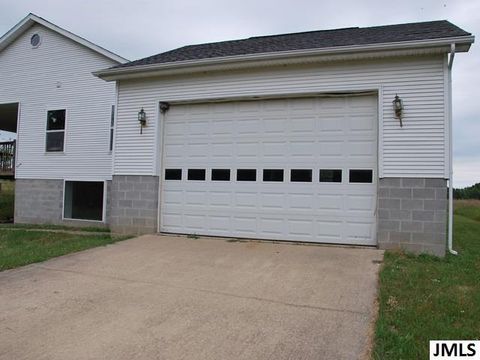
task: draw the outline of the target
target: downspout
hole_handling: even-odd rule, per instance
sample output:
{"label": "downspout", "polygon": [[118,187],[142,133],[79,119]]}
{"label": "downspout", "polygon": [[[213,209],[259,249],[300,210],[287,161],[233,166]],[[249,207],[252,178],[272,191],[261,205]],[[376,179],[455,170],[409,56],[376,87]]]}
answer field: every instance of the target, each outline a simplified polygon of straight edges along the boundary
{"label": "downspout", "polygon": [[452,103],[452,71],[453,63],[455,55],[455,43],[452,43],[448,65],[448,111],[449,141],[449,172],[448,207],[449,211],[448,218],[448,251],[454,255],[458,255],[457,251],[453,250],[453,147],[452,143],[453,137],[453,128],[452,124],[453,120]]}

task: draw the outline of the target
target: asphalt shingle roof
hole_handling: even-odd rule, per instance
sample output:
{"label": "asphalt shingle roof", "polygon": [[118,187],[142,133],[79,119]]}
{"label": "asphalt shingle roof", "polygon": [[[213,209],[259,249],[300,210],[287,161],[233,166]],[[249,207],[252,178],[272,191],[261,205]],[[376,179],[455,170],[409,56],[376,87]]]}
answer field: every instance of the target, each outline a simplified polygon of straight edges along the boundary
{"label": "asphalt shingle roof", "polygon": [[437,21],[403,24],[369,27],[362,28],[358,27],[316,31],[257,37],[253,37],[245,39],[186,46],[162,53],[116,66],[115,68],[193,60],[230,56],[298,50],[315,49],[344,46],[402,42],[407,41],[434,39],[472,35],[446,20]]}

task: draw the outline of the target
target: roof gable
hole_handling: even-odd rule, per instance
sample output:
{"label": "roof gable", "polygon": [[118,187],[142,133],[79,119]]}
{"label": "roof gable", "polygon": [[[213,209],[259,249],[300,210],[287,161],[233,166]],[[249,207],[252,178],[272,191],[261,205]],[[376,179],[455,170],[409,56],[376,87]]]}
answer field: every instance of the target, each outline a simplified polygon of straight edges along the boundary
{"label": "roof gable", "polygon": [[128,60],[93,43],[58,26],[34,14],[30,13],[16,25],[0,38],[0,52],[17,39],[26,31],[36,24],[39,24],[65,37],[90,49],[120,64],[127,62]]}

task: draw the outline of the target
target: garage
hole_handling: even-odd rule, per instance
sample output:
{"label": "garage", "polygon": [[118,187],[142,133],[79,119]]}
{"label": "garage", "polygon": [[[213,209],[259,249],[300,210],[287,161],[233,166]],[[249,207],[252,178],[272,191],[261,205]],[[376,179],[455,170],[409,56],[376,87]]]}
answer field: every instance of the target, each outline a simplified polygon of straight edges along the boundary
{"label": "garage", "polygon": [[192,104],[173,104],[164,118],[163,135],[160,231],[170,233],[344,244],[375,245],[376,222],[377,116],[377,97],[372,94],[328,95],[327,96]]}

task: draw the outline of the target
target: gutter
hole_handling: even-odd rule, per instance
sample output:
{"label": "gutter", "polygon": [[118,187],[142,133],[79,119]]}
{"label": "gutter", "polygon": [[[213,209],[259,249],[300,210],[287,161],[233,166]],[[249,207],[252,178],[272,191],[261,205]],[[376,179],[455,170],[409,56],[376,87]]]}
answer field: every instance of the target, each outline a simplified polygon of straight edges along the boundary
{"label": "gutter", "polygon": [[449,144],[449,155],[450,159],[449,164],[449,178],[448,201],[448,208],[449,212],[448,217],[448,251],[453,255],[458,255],[457,251],[453,250],[453,147],[452,143],[453,137],[453,127],[452,122],[453,122],[452,99],[452,71],[453,63],[455,56],[456,47],[455,43],[451,43],[450,55],[448,65],[448,109],[449,107],[448,115],[449,137],[450,135]]}
{"label": "gutter", "polygon": [[440,47],[444,46],[449,48],[452,43],[457,43],[457,52],[462,51],[467,52],[474,41],[474,36],[461,36],[456,37],[387,43],[360,45],[342,46],[322,48],[285,51],[240,55],[219,57],[160,63],[111,68],[93,72],[93,75],[108,81],[115,80],[123,76],[139,74],[149,72],[166,72],[170,70],[191,69],[196,67],[209,66],[218,66],[240,62],[243,63],[249,62],[287,59],[306,57],[321,56],[339,54],[345,54],[358,52],[415,49],[423,49],[427,47]]}

